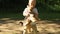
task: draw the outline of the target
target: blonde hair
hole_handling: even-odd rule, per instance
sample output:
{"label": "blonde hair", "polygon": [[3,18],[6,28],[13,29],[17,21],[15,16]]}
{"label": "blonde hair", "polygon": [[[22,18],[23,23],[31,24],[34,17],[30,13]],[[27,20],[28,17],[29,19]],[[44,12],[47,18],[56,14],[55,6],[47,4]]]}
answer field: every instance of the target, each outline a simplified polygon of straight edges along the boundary
{"label": "blonde hair", "polygon": [[35,8],[36,2],[36,0],[29,0],[28,6],[29,6],[31,10],[34,8]]}

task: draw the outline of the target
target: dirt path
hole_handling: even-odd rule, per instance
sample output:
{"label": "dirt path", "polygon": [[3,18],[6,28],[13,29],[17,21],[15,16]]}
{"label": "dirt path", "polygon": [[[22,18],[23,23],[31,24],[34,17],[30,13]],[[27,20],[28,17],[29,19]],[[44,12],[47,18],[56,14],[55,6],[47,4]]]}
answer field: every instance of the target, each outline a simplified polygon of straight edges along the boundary
{"label": "dirt path", "polygon": [[[20,25],[19,26],[19,22],[22,20],[12,20],[8,18],[2,18],[4,19],[0,19],[0,34],[22,34],[23,27]],[[40,34],[60,34],[60,25],[57,21],[55,24],[55,20],[53,23],[53,21],[41,20],[43,21],[39,21],[37,25],[37,28],[39,32],[37,33]]]}

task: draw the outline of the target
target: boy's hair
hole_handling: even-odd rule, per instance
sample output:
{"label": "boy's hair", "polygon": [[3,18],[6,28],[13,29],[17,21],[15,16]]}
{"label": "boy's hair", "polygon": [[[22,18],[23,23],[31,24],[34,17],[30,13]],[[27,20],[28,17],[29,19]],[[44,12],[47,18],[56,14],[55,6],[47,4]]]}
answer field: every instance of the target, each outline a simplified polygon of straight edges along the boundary
{"label": "boy's hair", "polygon": [[29,5],[30,9],[31,11],[34,7],[35,9],[36,1],[37,0],[29,0],[28,7]]}

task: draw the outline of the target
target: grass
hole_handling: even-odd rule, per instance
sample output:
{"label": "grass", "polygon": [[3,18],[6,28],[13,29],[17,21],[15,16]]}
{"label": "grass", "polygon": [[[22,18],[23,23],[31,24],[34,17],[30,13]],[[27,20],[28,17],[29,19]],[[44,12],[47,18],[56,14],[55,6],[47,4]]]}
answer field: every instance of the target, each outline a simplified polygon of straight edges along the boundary
{"label": "grass", "polygon": [[4,14],[0,14],[0,18],[8,18],[17,19],[21,19],[25,18],[21,15],[23,14],[11,13],[2,13]]}
{"label": "grass", "polygon": [[40,13],[39,16],[41,19],[51,20],[56,19],[60,19],[60,13]]}
{"label": "grass", "polygon": [[[58,20],[60,20],[60,13],[48,13],[44,12],[46,13],[41,12],[41,14],[39,11],[39,18],[43,20],[55,20],[53,19]],[[19,19],[23,19],[24,18],[22,14],[23,13],[0,13],[0,18],[14,18],[15,20],[15,18]]]}

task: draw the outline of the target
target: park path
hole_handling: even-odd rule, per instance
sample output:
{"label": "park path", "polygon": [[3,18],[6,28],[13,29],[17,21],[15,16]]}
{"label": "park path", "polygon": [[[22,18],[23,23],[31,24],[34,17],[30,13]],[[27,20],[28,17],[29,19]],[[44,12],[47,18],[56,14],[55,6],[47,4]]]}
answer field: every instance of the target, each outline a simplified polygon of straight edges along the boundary
{"label": "park path", "polygon": [[[6,18],[1,18],[0,21],[0,34],[22,34],[23,27],[19,24],[20,21],[24,21],[22,20],[20,20],[16,19],[18,20],[14,19]],[[60,34],[60,25],[59,22],[60,24],[59,20],[58,22],[56,21],[52,21],[44,20],[40,20],[42,21],[38,21],[37,26],[38,32],[39,30],[38,34]]]}

